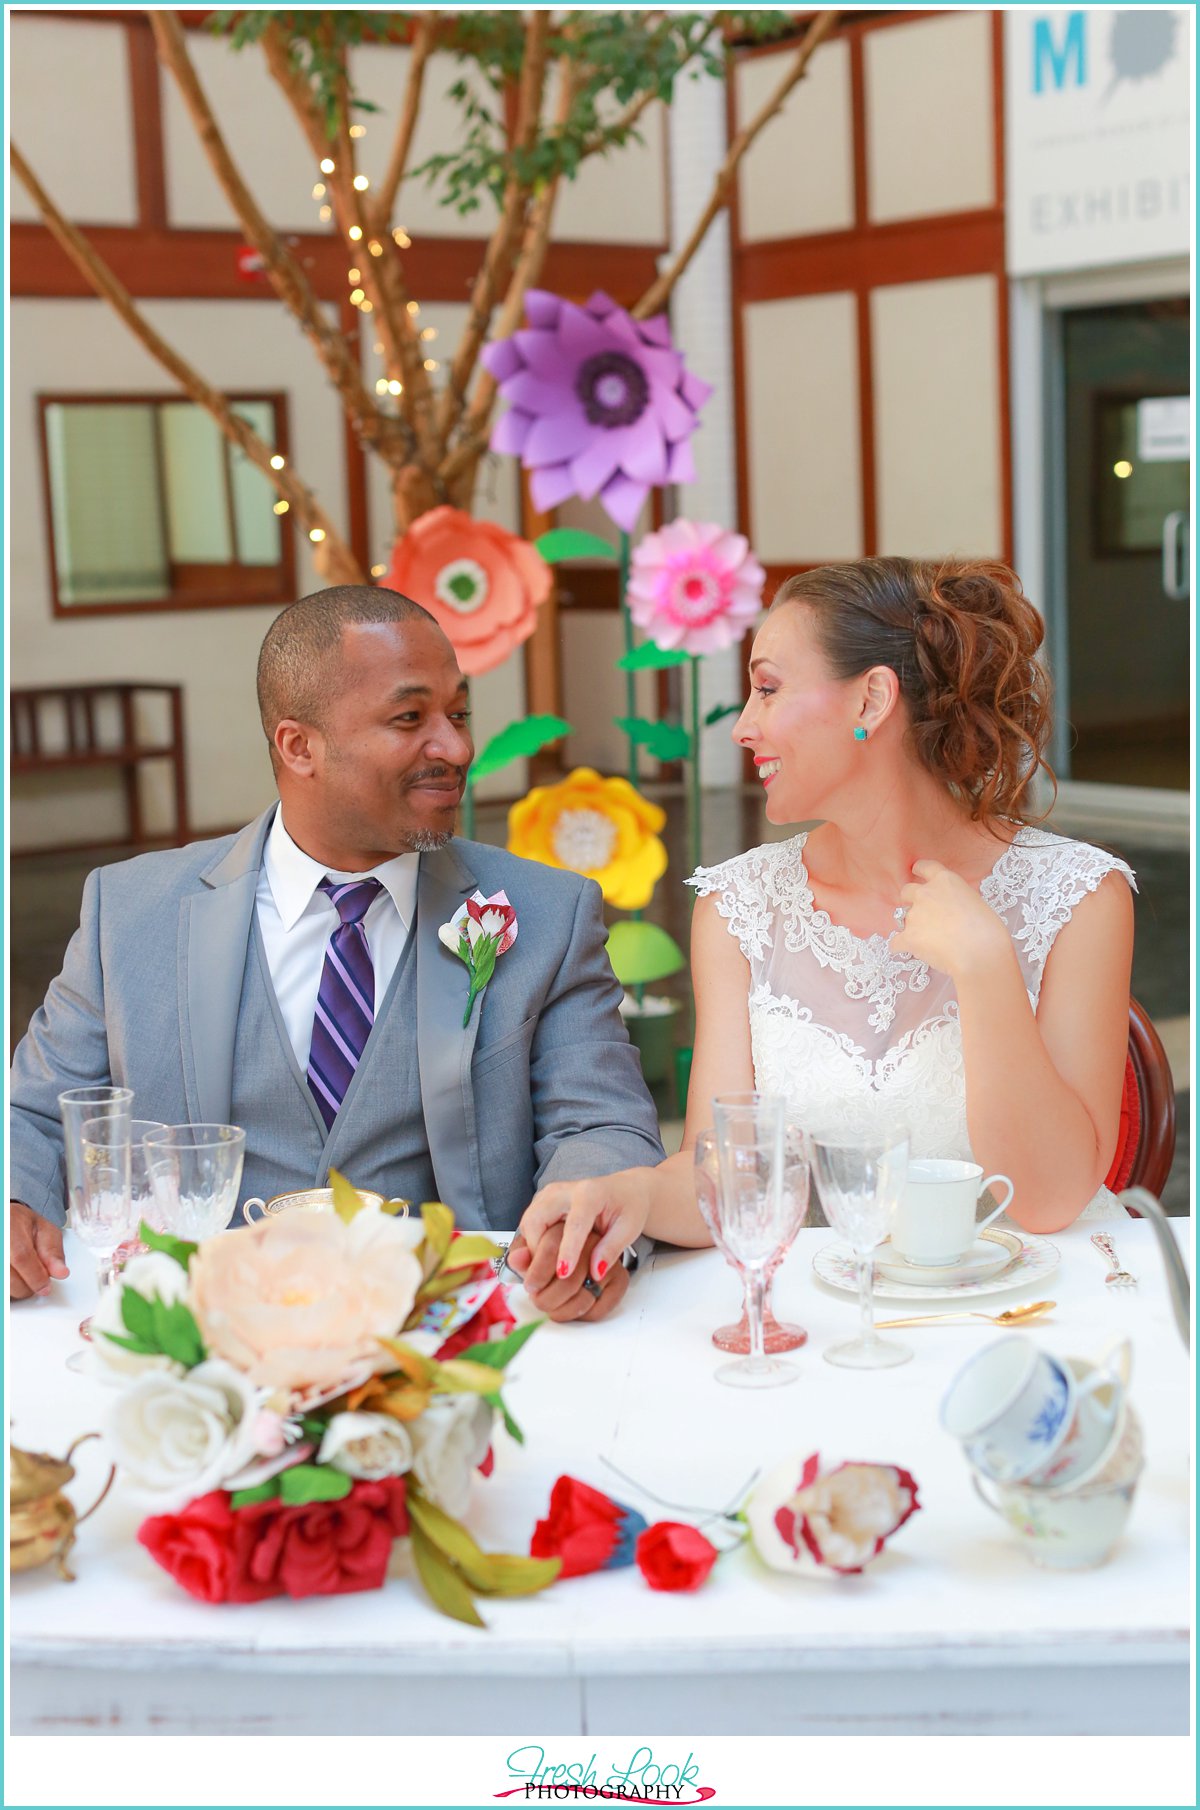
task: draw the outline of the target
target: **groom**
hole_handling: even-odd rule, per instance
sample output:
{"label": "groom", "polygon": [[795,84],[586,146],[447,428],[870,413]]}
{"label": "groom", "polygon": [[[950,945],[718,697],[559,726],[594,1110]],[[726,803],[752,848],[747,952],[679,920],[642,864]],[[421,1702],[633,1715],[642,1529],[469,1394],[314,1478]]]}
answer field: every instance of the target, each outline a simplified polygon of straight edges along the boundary
{"label": "groom", "polygon": [[[10,1123],[10,1294],[42,1293],[63,1274],[64,1168],[57,1095],[69,1087],[110,1081],[133,1088],[139,1119],[241,1124],[246,1130],[244,1197],[326,1184],[330,1166],[386,1196],[447,1201],[461,1227],[510,1230],[540,1187],[662,1160],[655,1113],[617,1010],[620,994],[606,954],[600,895],[594,883],[453,835],[473,749],[466,684],[444,632],[421,606],[387,589],[343,586],[305,597],[276,618],[259,653],[258,698],[280,800],[240,834],[97,869],[86,881],[79,930],[13,1061]],[[474,896],[504,893],[516,913],[516,934],[464,1022],[470,976],[445,928]],[[571,1278],[554,1278],[539,1304],[556,1319],[602,1319],[628,1285],[619,1265],[598,1285],[588,1278],[589,1247]]]}

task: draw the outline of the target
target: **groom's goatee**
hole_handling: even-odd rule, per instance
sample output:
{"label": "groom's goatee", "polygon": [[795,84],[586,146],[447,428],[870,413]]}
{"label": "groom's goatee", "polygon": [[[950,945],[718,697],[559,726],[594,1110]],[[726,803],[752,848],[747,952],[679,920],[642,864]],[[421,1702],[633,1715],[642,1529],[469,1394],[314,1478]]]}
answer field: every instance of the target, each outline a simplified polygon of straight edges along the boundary
{"label": "groom's goatee", "polygon": [[410,838],[412,851],[419,853],[432,853],[444,848],[453,838],[453,830],[440,831],[427,829],[413,831]]}

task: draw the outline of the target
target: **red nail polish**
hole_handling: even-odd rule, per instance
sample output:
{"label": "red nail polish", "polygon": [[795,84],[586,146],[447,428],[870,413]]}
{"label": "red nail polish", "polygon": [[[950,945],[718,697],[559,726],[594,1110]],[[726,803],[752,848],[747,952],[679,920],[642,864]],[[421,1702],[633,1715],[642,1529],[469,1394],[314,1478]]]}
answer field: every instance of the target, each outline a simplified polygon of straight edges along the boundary
{"label": "red nail polish", "polygon": [[608,1267],[607,1261],[602,1260],[598,1263],[596,1272],[598,1280],[602,1280],[607,1271]]}
{"label": "red nail polish", "polygon": [[559,1263],[557,1270],[557,1274],[560,1279],[565,1279],[569,1273],[569,1266],[565,1260]]}

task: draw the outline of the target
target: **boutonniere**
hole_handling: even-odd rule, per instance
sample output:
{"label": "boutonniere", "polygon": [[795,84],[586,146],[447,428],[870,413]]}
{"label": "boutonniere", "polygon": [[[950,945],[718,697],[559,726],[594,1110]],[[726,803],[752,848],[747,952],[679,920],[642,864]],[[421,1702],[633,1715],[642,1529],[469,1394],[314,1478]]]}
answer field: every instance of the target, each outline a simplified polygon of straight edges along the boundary
{"label": "boutonniere", "polygon": [[468,1025],[475,999],[482,994],[493,975],[497,958],[508,950],[516,940],[518,927],[515,910],[502,889],[489,899],[478,891],[438,931],[439,941],[466,965],[470,977],[463,1027]]}

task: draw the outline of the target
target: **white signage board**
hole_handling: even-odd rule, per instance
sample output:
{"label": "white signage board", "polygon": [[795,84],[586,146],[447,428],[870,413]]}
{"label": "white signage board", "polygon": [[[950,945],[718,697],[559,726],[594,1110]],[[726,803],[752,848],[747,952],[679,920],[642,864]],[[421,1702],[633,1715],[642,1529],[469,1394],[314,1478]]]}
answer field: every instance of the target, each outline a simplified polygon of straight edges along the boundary
{"label": "white signage board", "polygon": [[1137,458],[1143,462],[1161,462],[1189,460],[1191,455],[1191,400],[1189,396],[1150,398],[1139,400],[1136,409]]}
{"label": "white signage board", "polygon": [[1180,255],[1188,252],[1192,211],[1189,177],[1191,135],[1189,77],[1192,55],[1192,7],[1052,10],[1021,6],[1005,12],[1006,188],[1007,266],[1014,276],[1073,270]]}

